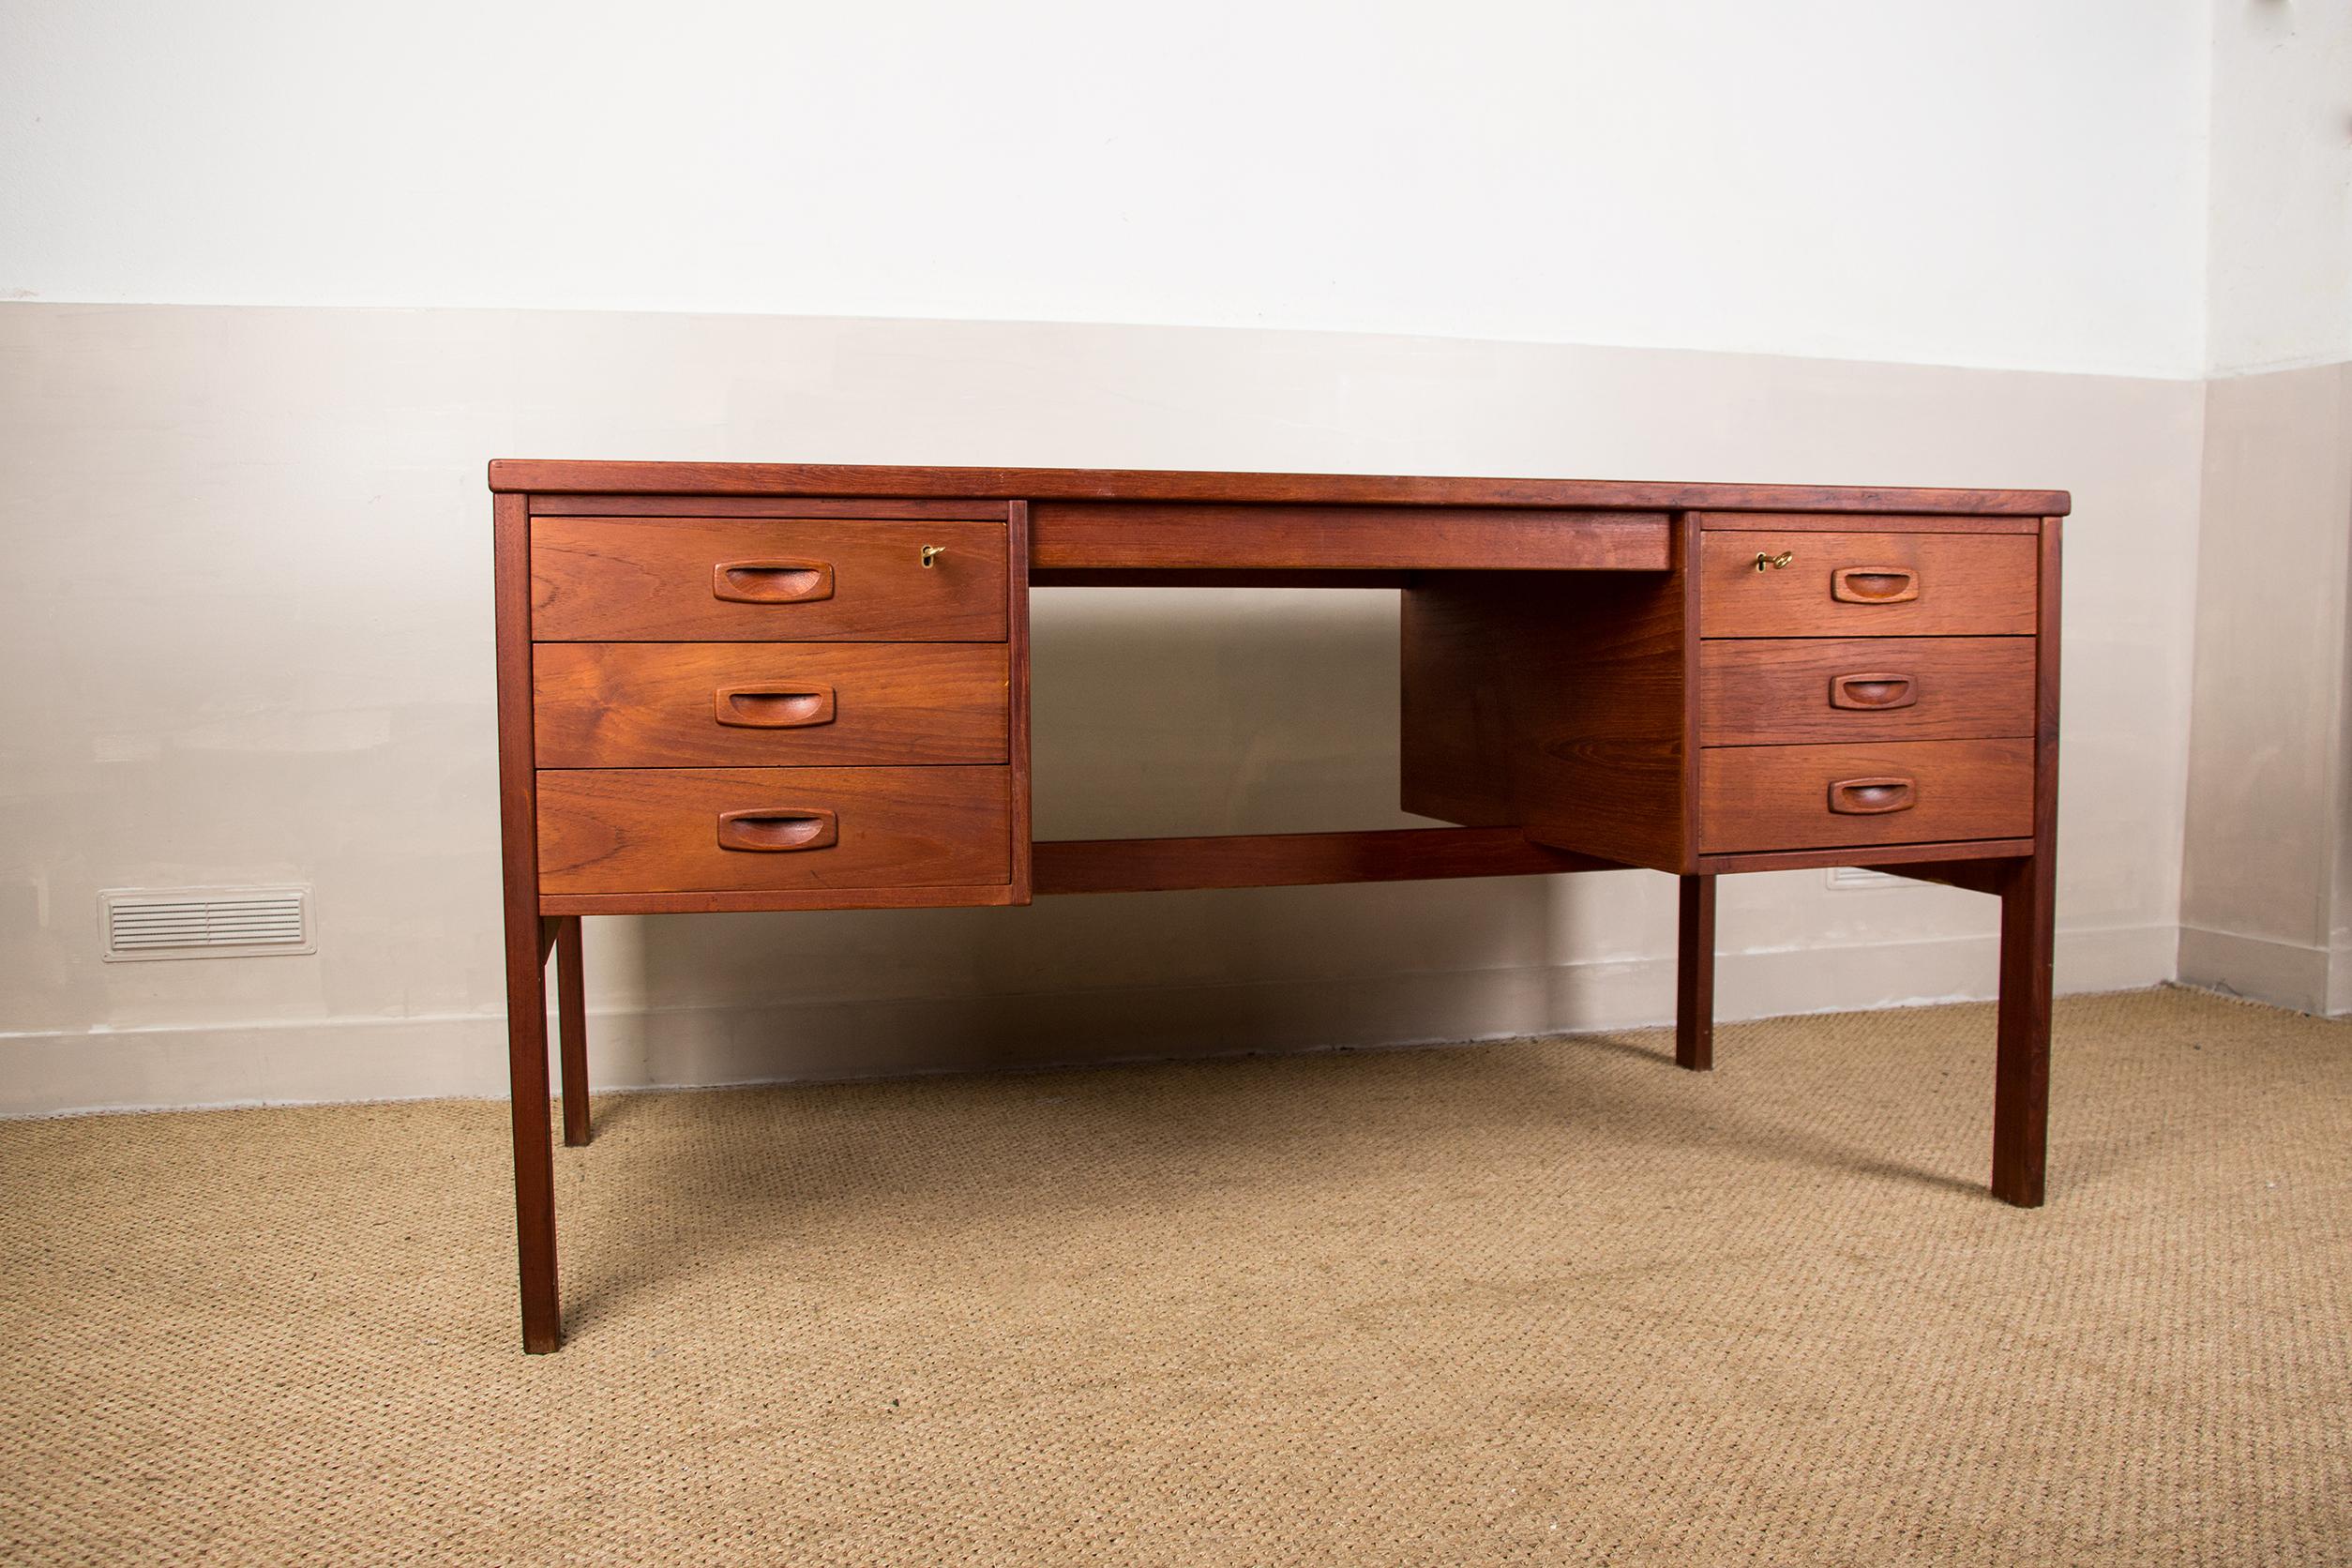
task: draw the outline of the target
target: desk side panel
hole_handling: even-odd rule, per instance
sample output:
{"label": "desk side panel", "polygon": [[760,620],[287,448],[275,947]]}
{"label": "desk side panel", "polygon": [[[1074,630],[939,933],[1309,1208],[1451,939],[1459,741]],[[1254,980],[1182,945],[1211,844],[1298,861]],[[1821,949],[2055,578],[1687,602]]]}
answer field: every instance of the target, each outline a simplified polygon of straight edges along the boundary
{"label": "desk side panel", "polygon": [[1472,826],[1516,825],[1533,841],[1608,860],[1672,871],[1685,868],[1688,743],[1685,575],[1680,570],[1651,574],[1463,573],[1428,575],[1403,593],[1402,802],[1405,810]]}
{"label": "desk side panel", "polygon": [[1006,697],[1013,806],[1010,832],[1011,876],[1007,901],[1017,906],[1031,903],[1033,890],[1031,637],[1029,605],[1031,538],[1030,506],[1026,501],[1014,501],[1008,506],[1007,628],[1009,648]]}

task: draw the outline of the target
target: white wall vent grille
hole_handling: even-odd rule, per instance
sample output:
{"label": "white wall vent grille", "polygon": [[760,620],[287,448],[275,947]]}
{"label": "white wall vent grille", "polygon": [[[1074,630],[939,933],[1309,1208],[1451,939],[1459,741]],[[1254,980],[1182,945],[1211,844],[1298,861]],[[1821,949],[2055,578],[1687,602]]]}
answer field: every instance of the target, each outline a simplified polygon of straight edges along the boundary
{"label": "white wall vent grille", "polygon": [[314,953],[307,885],[158,890],[113,890],[100,893],[100,912],[107,961]]}

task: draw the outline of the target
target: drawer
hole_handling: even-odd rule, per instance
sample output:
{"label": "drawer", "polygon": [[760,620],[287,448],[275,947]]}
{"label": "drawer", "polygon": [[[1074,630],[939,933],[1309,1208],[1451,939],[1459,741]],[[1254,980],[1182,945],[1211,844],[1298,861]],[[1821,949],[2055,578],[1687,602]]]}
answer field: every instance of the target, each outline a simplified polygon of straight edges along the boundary
{"label": "drawer", "polygon": [[545,769],[1001,763],[1009,759],[1007,644],[746,643],[541,643],[533,655],[536,761]]}
{"label": "drawer", "polygon": [[1723,747],[1705,751],[1700,761],[1700,846],[1711,853],[2028,837],[2033,829],[2033,742],[2028,738]]}
{"label": "drawer", "polygon": [[995,885],[1011,881],[1012,781],[1009,767],[936,767],[861,769],[751,769],[549,770],[537,774],[541,890],[547,894],[851,890],[891,887]]}
{"label": "drawer", "polygon": [[1003,522],[961,520],[537,517],[530,521],[535,641],[1002,641],[1007,635],[1007,529]]}
{"label": "drawer", "polygon": [[[1705,637],[2030,635],[2036,630],[2038,541],[2033,535],[1740,530],[1705,532],[1701,536],[1700,623]],[[1758,570],[1758,555],[1787,558],[1787,565]]]}
{"label": "drawer", "polygon": [[2034,729],[2036,641],[2030,638],[1797,639],[1718,640],[1702,643],[1699,716],[1700,744],[1712,746],[1894,739],[1952,739],[2029,735]]}

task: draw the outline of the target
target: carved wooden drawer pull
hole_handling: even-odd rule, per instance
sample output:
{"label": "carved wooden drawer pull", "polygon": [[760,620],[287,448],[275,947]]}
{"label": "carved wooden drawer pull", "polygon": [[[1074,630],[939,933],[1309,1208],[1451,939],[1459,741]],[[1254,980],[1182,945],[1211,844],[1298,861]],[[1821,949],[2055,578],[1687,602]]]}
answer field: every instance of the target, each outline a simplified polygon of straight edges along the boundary
{"label": "carved wooden drawer pull", "polygon": [[776,685],[720,687],[714,693],[715,714],[717,724],[732,727],[777,729],[815,726],[832,723],[837,716],[836,688],[827,685],[810,683],[800,685]]}
{"label": "carved wooden drawer pull", "polygon": [[719,600],[745,603],[792,603],[831,599],[835,590],[835,570],[829,562],[786,561],[767,560],[716,564],[713,572],[713,596]]}
{"label": "carved wooden drawer pull", "polygon": [[1828,790],[1828,806],[1832,813],[1849,815],[1879,815],[1909,809],[1918,804],[1914,779],[1900,776],[1849,778],[1832,783]]}
{"label": "carved wooden drawer pull", "polygon": [[1830,682],[1829,701],[1832,708],[1865,711],[1886,711],[1910,707],[1918,701],[1917,684],[1911,676],[1898,673],[1856,673],[1834,676]]}
{"label": "carved wooden drawer pull", "polygon": [[717,821],[717,843],[725,851],[782,852],[822,849],[837,843],[837,820],[834,811],[818,808],[776,807],[730,811],[719,814]]}
{"label": "carved wooden drawer pull", "polygon": [[1841,602],[1862,604],[1888,604],[1913,601],[1920,597],[1919,573],[1913,568],[1895,566],[1854,566],[1835,569],[1832,576],[1832,597]]}

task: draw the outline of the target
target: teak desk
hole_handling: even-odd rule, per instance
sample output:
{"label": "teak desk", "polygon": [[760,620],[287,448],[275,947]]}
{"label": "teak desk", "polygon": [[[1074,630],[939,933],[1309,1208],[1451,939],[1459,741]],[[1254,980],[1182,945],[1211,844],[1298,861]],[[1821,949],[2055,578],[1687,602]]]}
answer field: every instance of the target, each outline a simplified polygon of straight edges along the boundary
{"label": "teak desk", "polygon": [[[1304,884],[1649,867],[1681,878],[1677,1062],[1711,1067],[1715,877],[1725,872],[1863,865],[2000,897],[2001,947],[1991,1189],[2013,1205],[2043,1202],[2058,751],[2059,492],[1148,472],[505,460],[492,462],[499,733],[512,1102],[523,1336],[531,1352],[559,1345],[544,966],[556,954],[565,1142],[589,1141],[579,921],[588,914],[1027,904],[1033,895]],[[1455,826],[1381,832],[1032,843],[1028,594],[1053,585],[1388,586],[1402,590],[1402,807]]]}

